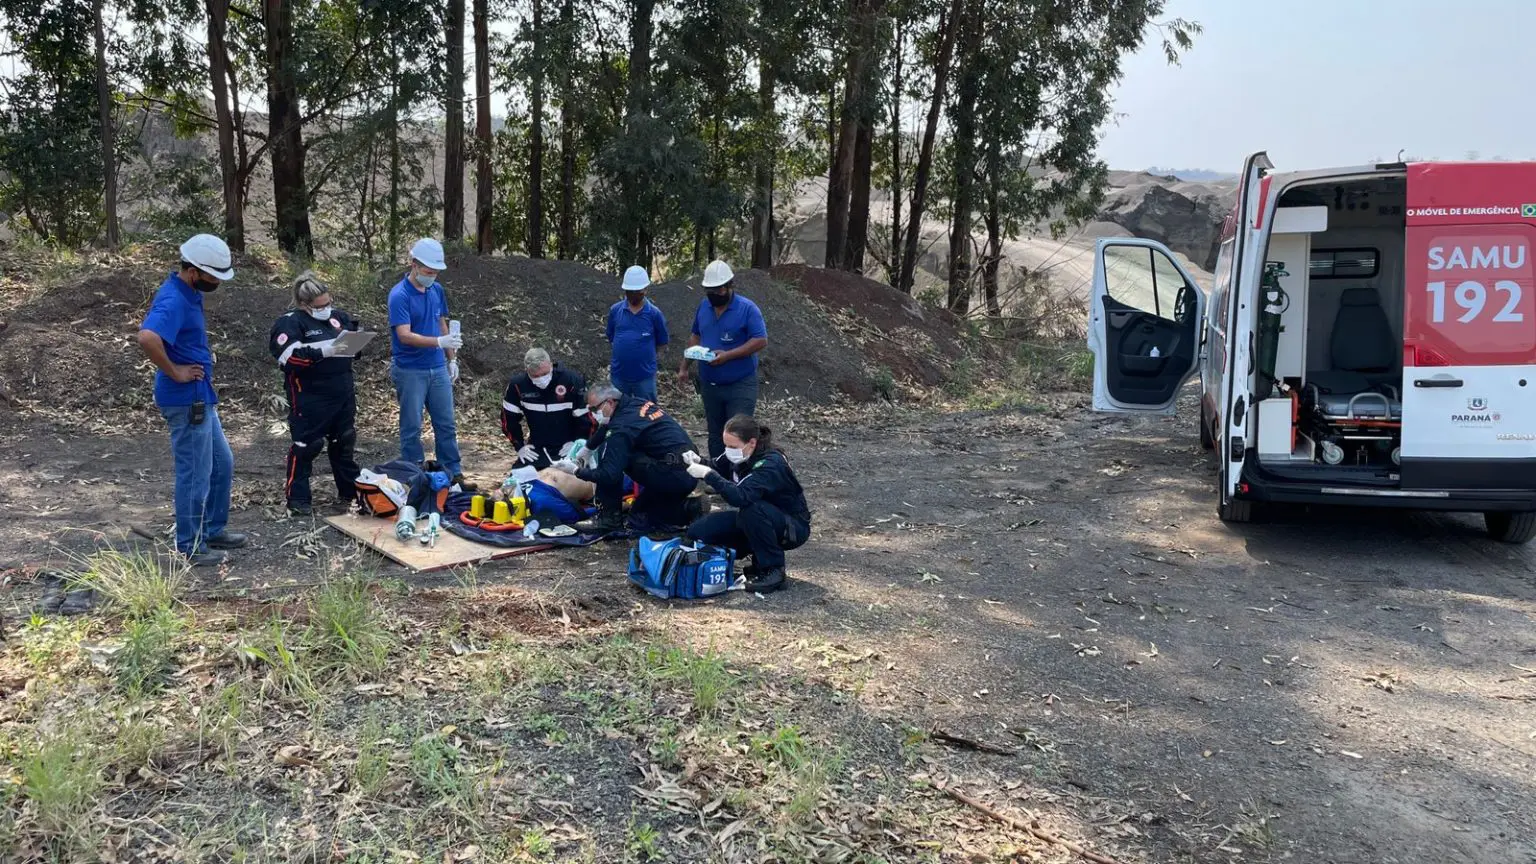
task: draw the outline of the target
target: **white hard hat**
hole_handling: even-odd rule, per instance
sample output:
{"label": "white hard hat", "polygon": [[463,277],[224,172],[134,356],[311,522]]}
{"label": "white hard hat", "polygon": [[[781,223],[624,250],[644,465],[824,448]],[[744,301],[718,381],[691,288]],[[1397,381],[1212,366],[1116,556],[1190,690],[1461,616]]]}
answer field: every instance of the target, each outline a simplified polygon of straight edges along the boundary
{"label": "white hard hat", "polygon": [[420,239],[413,244],[410,251],[411,259],[430,269],[439,271],[446,270],[446,265],[443,247],[437,240],[429,237]]}
{"label": "white hard hat", "polygon": [[181,245],[179,251],[182,260],[213,276],[222,281],[230,280],[234,276],[230,249],[224,240],[212,234],[198,234],[189,239]]}
{"label": "white hard hat", "polygon": [[727,263],[721,260],[717,260],[710,263],[705,270],[702,280],[702,286],[707,289],[721,286],[731,281],[735,277],[732,269]]}
{"label": "white hard hat", "polygon": [[628,267],[623,276],[622,287],[624,291],[638,291],[646,289],[650,283],[647,271],[639,265]]}

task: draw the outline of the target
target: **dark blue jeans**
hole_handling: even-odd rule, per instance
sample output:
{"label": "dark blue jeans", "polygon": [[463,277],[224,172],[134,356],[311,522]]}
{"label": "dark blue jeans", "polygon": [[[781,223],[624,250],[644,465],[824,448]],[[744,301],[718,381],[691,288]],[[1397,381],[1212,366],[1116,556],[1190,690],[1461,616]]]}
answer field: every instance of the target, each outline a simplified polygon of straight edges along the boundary
{"label": "dark blue jeans", "polygon": [[785,567],[785,551],[798,548],[806,543],[810,534],[810,523],[790,516],[768,502],[758,501],[741,510],[728,510],[710,514],[699,519],[688,527],[687,536],[689,540],[736,549],[739,558],[751,554],[758,569],[764,571]]}
{"label": "dark blue jeans", "polygon": [[216,407],[208,404],[204,420],[194,426],[190,421],[191,406],[162,406],[160,410],[169,427],[175,470],[174,505],[176,527],[175,542],[178,551],[188,554],[206,550],[206,540],[224,534],[228,522],[234,468],[232,451],[223,432]]}
{"label": "dark blue jeans", "polygon": [[653,402],[657,400],[657,377],[653,375],[647,378],[635,380],[628,380],[613,378],[611,382],[615,388],[625,395]]}
{"label": "dark blue jeans", "polygon": [[425,455],[421,439],[423,408],[431,419],[435,441],[435,459],[453,476],[462,472],[461,457],[456,437],[452,382],[446,365],[432,369],[411,369],[392,364],[391,373],[400,407],[399,426],[401,459],[419,464],[424,461]]}
{"label": "dark blue jeans", "polygon": [[698,384],[708,427],[708,448],[711,459],[716,460],[725,452],[722,437],[725,425],[731,418],[739,414],[754,415],[758,392],[758,377],[754,374],[742,380],[726,384],[711,384],[700,379]]}

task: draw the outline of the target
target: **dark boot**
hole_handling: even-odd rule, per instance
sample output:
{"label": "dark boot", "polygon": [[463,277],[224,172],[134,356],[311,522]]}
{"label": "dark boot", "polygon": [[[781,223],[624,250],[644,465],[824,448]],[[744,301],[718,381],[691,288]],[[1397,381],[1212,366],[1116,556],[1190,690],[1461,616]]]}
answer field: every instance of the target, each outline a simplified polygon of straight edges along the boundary
{"label": "dark boot", "polygon": [[780,590],[785,587],[787,580],[787,574],[784,568],[780,567],[758,573],[753,577],[749,576],[746,587],[750,591],[757,593],[769,593]]}
{"label": "dark boot", "polygon": [[468,481],[462,473],[453,476],[450,485],[457,485],[462,492],[471,493],[477,492],[479,488],[477,484]]}
{"label": "dark boot", "polygon": [[579,533],[586,534],[607,535],[622,532],[625,528],[625,520],[623,514],[617,511],[609,510],[603,510],[594,518],[578,522],[573,526]]}
{"label": "dark boot", "polygon": [[245,547],[249,541],[247,535],[238,532],[226,531],[215,537],[208,538],[206,542],[208,547],[213,550],[231,550]]}

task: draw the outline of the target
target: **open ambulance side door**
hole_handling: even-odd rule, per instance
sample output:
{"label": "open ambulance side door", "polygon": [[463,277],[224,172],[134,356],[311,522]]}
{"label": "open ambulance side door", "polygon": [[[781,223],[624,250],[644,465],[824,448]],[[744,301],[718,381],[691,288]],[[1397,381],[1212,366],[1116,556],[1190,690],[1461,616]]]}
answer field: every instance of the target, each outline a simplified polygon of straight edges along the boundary
{"label": "open ambulance side door", "polygon": [[1100,238],[1096,247],[1087,342],[1095,358],[1093,408],[1099,412],[1172,414],[1180,388],[1197,372],[1205,314],[1206,295],[1173,254],[1159,242],[1135,238]]}

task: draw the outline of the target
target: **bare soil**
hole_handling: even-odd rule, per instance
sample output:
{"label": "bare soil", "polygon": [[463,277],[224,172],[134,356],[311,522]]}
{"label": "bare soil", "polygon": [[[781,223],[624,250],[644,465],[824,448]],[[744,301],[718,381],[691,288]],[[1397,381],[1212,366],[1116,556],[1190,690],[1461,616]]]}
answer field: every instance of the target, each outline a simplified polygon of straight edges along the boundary
{"label": "bare soil", "polygon": [[[848,696],[899,738],[902,728],[937,729],[1010,751],[998,756],[927,743],[926,770],[1011,813],[1033,812],[1046,827],[1131,861],[1483,862],[1532,860],[1536,853],[1536,596],[1529,549],[1488,542],[1473,517],[1361,510],[1280,511],[1256,526],[1228,527],[1214,517],[1212,465],[1195,443],[1191,418],[1130,419],[1093,416],[1079,394],[1044,394],[1033,409],[997,413],[806,415],[779,424],[817,512],[813,540],[792,558],[793,587],[780,595],[667,606],[635,597],[622,583],[624,549],[614,546],[541,554],[481,568],[478,584],[507,583],[558,604],[633,605],[635,620],[780,674],[801,674]],[[9,451],[0,503],[10,517],[0,556],[14,565],[68,565],[90,525],[106,533],[90,542],[132,544],[125,525],[167,525],[170,475],[160,435],[95,436],[13,421],[0,442]],[[318,579],[316,557],[330,551],[421,587],[452,582],[411,577],[312,523],[270,519],[282,451],[250,423],[236,421],[238,528],[253,533],[253,549],[197,587],[201,597],[273,597]],[[16,570],[11,608],[31,602],[26,570]],[[474,441],[471,465],[499,451]]]}
{"label": "bare soil", "polygon": [[[233,526],[253,539],[229,569],[201,574],[188,599],[210,615],[238,615],[242,604],[302,604],[307,588],[346,567],[416,589],[515,589],[521,601],[466,610],[430,593],[412,595],[410,614],[424,629],[448,614],[489,640],[506,629],[547,635],[553,613],[581,625],[618,619],[728,656],[779,690],[826,702],[881,780],[866,793],[926,800],[938,849],[896,844],[887,860],[1000,860],[996,837],[1022,838],[933,792],[942,783],[1124,861],[1536,862],[1536,551],[1487,541],[1476,517],[1365,510],[1279,510],[1253,526],[1227,526],[1215,519],[1213,462],[1197,448],[1191,401],[1175,419],[1094,416],[1081,392],[1041,392],[1022,410],[965,412],[927,401],[920,412],[885,406],[815,408],[805,403],[854,394],[871,366],[899,362],[845,336],[797,291],[754,275],[740,289],[764,304],[774,342],[764,371],[776,385],[765,405],[806,486],[816,515],[812,542],[791,556],[792,588],[769,598],[741,595],[699,604],[659,604],[634,594],[622,581],[624,549],[615,545],[518,557],[466,574],[414,577],[318,523],[281,517],[281,460],[287,446],[276,374],[261,342],[285,291],[265,278],[209,299],[237,466]],[[11,309],[0,339],[0,375],[17,399],[0,420],[0,507],[8,516],[0,547],[8,635],[37,598],[39,568],[71,568],[92,548],[143,546],[170,527],[170,447],[147,400],[148,375],[126,340],[158,277],[152,269]],[[469,351],[458,401],[466,464],[479,480],[497,480],[512,458],[495,427],[494,403],[530,338],[601,377],[601,315],[617,281],[595,271],[577,280],[529,262],[459,262],[450,291],[468,332],[495,335]],[[380,360],[361,363],[362,463],[392,459],[395,416]],[[540,784],[588,769],[617,791],[651,783],[612,741],[556,755]],[[680,349],[697,289],[658,287]],[[381,313],[388,277],[341,297],[366,320]],[[818,304],[833,304],[841,282],[802,277],[801,288]],[[913,735],[934,728],[1005,753],[974,752]],[[550,711],[568,720],[584,708],[552,693]],[[542,759],[531,737],[512,748],[519,759]],[[1060,850],[1024,843],[1038,860],[1065,860]],[[56,341],[62,328],[95,346]],[[315,477],[317,501],[327,500],[327,476]]]}

